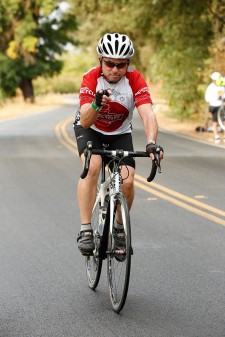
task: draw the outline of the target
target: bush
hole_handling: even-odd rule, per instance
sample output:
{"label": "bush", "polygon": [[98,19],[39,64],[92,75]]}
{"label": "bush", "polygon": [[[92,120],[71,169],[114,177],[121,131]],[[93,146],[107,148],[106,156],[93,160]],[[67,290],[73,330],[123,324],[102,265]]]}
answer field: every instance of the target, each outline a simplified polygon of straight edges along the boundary
{"label": "bush", "polygon": [[58,93],[62,94],[69,93],[74,93],[79,91],[80,86],[81,78],[72,77],[66,76],[61,76],[63,75],[52,78],[48,78],[48,79],[43,78],[39,78],[34,81],[35,96],[36,95],[42,95],[48,93]]}
{"label": "bush", "polygon": [[77,85],[74,81],[70,80],[61,80],[57,81],[54,81],[52,87],[52,91],[55,93],[62,93],[60,94],[71,93],[78,92],[79,90],[79,85]]}

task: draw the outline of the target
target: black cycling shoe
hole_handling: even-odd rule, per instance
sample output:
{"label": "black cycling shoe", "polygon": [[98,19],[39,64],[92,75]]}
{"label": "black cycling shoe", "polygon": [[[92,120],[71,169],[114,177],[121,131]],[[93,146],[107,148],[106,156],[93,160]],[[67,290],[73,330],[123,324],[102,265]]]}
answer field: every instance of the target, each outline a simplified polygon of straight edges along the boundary
{"label": "black cycling shoe", "polygon": [[[113,230],[113,240],[114,238],[113,251],[114,251],[116,260],[120,262],[124,261],[126,257],[126,238],[125,233],[123,229],[118,229],[114,227]],[[133,249],[131,245],[130,250],[131,255],[133,255]]]}
{"label": "black cycling shoe", "polygon": [[114,256],[117,261],[122,262],[126,259],[126,238],[124,230],[122,229],[113,228],[113,237],[114,241],[113,246]]}
{"label": "black cycling shoe", "polygon": [[126,248],[126,239],[125,234],[123,229],[121,229],[113,228],[113,234],[114,242],[113,249],[116,250],[125,250]]}
{"label": "black cycling shoe", "polygon": [[78,235],[77,241],[78,243],[78,248],[80,251],[82,255],[90,255],[92,254],[95,247],[94,245],[93,238],[93,231],[91,230],[83,230],[85,231],[81,231]]}

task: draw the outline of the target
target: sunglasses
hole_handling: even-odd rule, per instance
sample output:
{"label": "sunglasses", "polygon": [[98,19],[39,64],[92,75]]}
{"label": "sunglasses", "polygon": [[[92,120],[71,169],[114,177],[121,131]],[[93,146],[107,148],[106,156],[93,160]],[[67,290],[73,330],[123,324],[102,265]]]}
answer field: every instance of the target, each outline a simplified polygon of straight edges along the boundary
{"label": "sunglasses", "polygon": [[105,59],[102,59],[107,67],[111,69],[115,67],[119,68],[117,69],[122,69],[126,67],[128,64],[129,66],[129,62],[114,63],[114,62],[103,60]]}

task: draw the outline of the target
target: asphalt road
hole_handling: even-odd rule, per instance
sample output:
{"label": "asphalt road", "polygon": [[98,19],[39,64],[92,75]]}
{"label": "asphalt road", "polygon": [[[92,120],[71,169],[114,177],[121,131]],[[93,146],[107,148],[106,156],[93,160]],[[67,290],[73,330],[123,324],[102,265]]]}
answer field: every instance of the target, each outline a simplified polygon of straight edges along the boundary
{"label": "asphalt road", "polygon": [[[76,247],[76,239],[79,228],[79,212],[76,200],[76,187],[81,169],[80,161],[76,154],[72,126],[73,106],[68,105],[60,109],[11,120],[0,122],[0,300],[0,337],[65,337],[82,336],[103,337],[120,336],[134,337],[139,336],[162,337],[225,337],[225,151],[225,147],[214,146],[171,134],[159,132],[159,141],[165,150],[165,158],[162,163],[162,173],[158,174],[153,184],[148,184],[145,179],[149,172],[149,163],[146,158],[137,160],[136,197],[131,213],[134,255],[132,261],[132,272],[127,301],[123,310],[119,315],[112,311],[109,299],[105,266],[96,292],[91,291],[87,286],[83,259]],[[146,143],[139,123],[135,118],[134,141],[136,150],[142,150]]]}

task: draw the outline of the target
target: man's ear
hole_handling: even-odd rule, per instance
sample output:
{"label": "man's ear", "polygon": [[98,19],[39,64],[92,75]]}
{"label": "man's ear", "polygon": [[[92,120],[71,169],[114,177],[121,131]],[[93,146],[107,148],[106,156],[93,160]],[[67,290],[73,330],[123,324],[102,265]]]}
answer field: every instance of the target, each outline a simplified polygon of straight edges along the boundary
{"label": "man's ear", "polygon": [[102,57],[100,57],[99,60],[100,65],[102,68]]}

